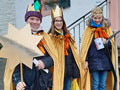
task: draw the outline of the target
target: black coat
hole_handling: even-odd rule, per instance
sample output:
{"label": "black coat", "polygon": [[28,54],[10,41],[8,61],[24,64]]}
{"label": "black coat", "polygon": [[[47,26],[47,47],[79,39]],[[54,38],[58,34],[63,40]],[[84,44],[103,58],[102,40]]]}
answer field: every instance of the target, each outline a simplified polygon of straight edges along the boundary
{"label": "black coat", "polygon": [[71,47],[69,47],[68,52],[68,56],[65,56],[65,77],[79,78],[80,76],[79,72],[80,72],[76,63],[72,52]]}
{"label": "black coat", "polygon": [[[107,56],[105,48],[100,50],[97,50],[94,40],[96,38],[93,37],[92,41],[87,54],[86,61],[88,61],[88,66],[90,71],[103,70],[111,70],[111,64],[110,64],[108,56]],[[111,49],[111,42],[108,43],[109,49]]]}
{"label": "black coat", "polygon": [[[23,79],[26,85],[27,85],[26,90],[30,90],[28,89],[31,88],[34,84],[36,78],[37,80],[36,76],[37,72],[41,72],[40,70],[38,71],[38,67],[37,69],[33,63],[33,68],[31,69],[26,66],[23,64]],[[46,54],[43,56],[37,57],[33,57],[36,58],[38,61],[39,59],[42,60],[45,65],[45,68],[48,69],[53,65],[53,61],[51,57],[49,55],[45,49]],[[15,70],[12,76],[12,79],[13,83],[15,86],[16,88],[16,86],[20,81],[20,65],[18,65]],[[48,83],[48,87],[52,87],[51,75],[50,71],[49,73],[46,73],[46,78],[47,76],[49,80],[47,80],[51,82]]]}
{"label": "black coat", "polygon": [[[71,47],[68,47],[70,48],[66,51],[68,51],[68,55],[65,56],[65,77],[79,78],[80,76],[80,72],[76,63],[72,52]],[[61,35],[61,33],[55,32],[56,35]],[[64,29],[63,31],[63,35],[65,35]]]}

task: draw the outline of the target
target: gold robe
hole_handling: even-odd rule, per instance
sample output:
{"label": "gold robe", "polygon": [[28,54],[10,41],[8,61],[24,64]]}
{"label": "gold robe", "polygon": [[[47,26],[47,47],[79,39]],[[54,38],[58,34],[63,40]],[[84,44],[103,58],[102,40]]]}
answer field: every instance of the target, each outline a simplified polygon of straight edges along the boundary
{"label": "gold robe", "polygon": [[[57,52],[58,56],[58,61],[57,59],[58,65],[58,72],[59,78],[57,84],[58,88],[55,90],[63,90],[64,86],[64,76],[65,64],[65,60],[64,45],[64,36],[63,35],[59,35],[57,36],[53,36],[52,39],[56,49],[58,53]],[[81,72],[81,63],[80,64],[78,52],[76,44],[73,39],[71,40],[70,41],[70,45],[74,58],[77,65],[79,69],[79,71]],[[78,79],[79,87],[80,89],[80,78]],[[80,75],[81,77],[81,73],[80,72]]]}
{"label": "gold robe", "polygon": [[[91,43],[95,29],[96,28],[87,27],[83,33],[82,42],[81,41],[80,56],[80,61],[83,66],[82,67],[82,72],[81,83],[82,81],[81,86],[81,90],[91,90],[91,82],[89,70],[85,70],[84,67],[84,65],[87,53]],[[107,83],[106,86],[106,90],[113,90],[114,81],[113,77],[114,78],[111,70],[110,72],[108,72],[107,80],[106,83]],[[114,48],[115,50],[114,43],[114,39],[111,40],[112,48],[112,62],[115,69],[115,61]],[[119,90],[119,75],[118,64],[117,65],[117,90]],[[108,27],[105,31],[106,33],[109,37],[113,34],[111,29],[109,28]],[[116,48],[116,55],[117,53],[116,57],[117,59],[116,63],[118,63],[118,55],[118,51]]]}
{"label": "gold robe", "polygon": [[[43,35],[43,39],[42,39],[44,43],[44,46],[47,51],[52,58],[54,62],[53,77],[54,78],[53,83],[53,90],[57,90],[58,89],[57,84],[58,81],[57,81],[59,77],[57,69],[58,69],[57,60],[57,53],[55,49],[54,50],[54,46],[52,42],[50,37],[49,36],[49,35],[44,32],[40,35]],[[9,62],[6,62],[6,65],[4,75],[4,90],[15,90],[15,88],[12,82],[12,75],[14,71],[14,69],[12,70],[8,68],[8,64],[7,63]]]}

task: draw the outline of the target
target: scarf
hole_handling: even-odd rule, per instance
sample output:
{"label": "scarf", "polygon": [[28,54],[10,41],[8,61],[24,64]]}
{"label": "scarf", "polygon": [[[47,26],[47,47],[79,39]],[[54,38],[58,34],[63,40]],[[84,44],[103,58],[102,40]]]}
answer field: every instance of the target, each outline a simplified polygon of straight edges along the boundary
{"label": "scarf", "polygon": [[39,45],[37,45],[39,49],[40,49],[43,54],[45,54],[45,51],[43,47],[44,43],[42,39],[38,44]]}
{"label": "scarf", "polygon": [[70,43],[69,38],[70,40],[70,35],[68,34],[67,33],[64,37],[64,51],[65,55],[68,55],[67,49],[68,51]]}
{"label": "scarf", "polygon": [[92,27],[96,28],[95,33],[95,39],[99,38],[99,37],[103,38],[108,39],[108,35],[106,34],[105,30],[104,30],[100,27],[102,27],[102,21],[100,24],[96,24],[93,20],[94,19],[91,19],[90,24]]}
{"label": "scarf", "polygon": [[100,27],[96,28],[95,33],[95,39],[99,38],[99,37],[103,38],[108,39],[108,36],[105,31],[106,30],[102,30],[102,28],[98,28]]}
{"label": "scarf", "polygon": [[[68,50],[69,49],[70,41],[69,42],[70,36],[69,34],[65,34],[64,39],[64,54],[67,55],[68,55],[67,49]],[[37,44],[39,45],[37,45],[39,49],[40,49],[43,54],[45,54],[45,51],[43,47],[44,43],[42,40]],[[58,33],[61,34],[58,30],[54,30]]]}
{"label": "scarf", "polygon": [[[41,51],[44,55],[45,53],[45,51],[43,47],[44,43],[42,39],[38,44],[37,46]],[[33,35],[40,35],[41,34],[43,30],[40,30],[36,32],[32,32]]]}
{"label": "scarf", "polygon": [[[64,54],[67,55],[68,55],[67,49],[68,50],[69,49],[70,41],[69,42],[70,36],[69,34],[65,34],[64,37]],[[56,34],[58,35],[62,35],[62,33],[56,29],[55,30]]]}
{"label": "scarf", "polygon": [[96,24],[93,20],[92,18],[90,21],[90,26],[94,27],[95,28],[102,27],[102,21],[100,24]]}

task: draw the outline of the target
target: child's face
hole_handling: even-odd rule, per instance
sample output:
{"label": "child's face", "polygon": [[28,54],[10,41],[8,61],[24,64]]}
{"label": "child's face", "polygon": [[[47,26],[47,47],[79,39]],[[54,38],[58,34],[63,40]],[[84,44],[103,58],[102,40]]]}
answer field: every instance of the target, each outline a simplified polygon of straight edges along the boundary
{"label": "child's face", "polygon": [[27,19],[27,23],[29,23],[31,27],[32,31],[37,31],[37,30],[40,26],[40,22],[41,22],[39,18],[34,16],[32,16]]}
{"label": "child's face", "polygon": [[56,29],[61,30],[63,26],[63,21],[61,17],[56,17],[55,20],[54,25]]}
{"label": "child's face", "polygon": [[103,18],[103,16],[101,15],[97,15],[92,17],[93,21],[97,24],[100,24],[102,22]]}

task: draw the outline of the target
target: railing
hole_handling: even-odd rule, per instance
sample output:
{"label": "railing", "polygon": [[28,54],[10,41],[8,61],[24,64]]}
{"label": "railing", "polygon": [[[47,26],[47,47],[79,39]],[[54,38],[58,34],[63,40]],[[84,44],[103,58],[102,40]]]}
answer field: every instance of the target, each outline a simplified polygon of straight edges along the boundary
{"label": "railing", "polygon": [[[87,13],[83,16],[78,19],[70,25],[69,24],[68,28],[71,34],[74,38],[77,43],[78,50],[80,51],[80,46],[82,34],[86,26],[86,22],[90,16],[91,15],[91,11]],[[108,16],[107,12],[108,14],[108,4],[107,0],[104,1],[96,7],[101,7],[103,9],[104,17],[107,18]]]}
{"label": "railing", "polygon": [[[117,55],[116,50],[117,49],[116,45],[117,47],[116,40],[119,36],[120,38],[120,35],[117,36],[118,33],[120,33],[120,30],[116,32],[106,40],[105,45],[105,46],[107,53],[106,53],[109,59],[112,66],[112,70],[114,78],[114,86],[113,90],[118,90],[117,86],[117,82],[118,84],[119,82],[117,79],[117,74],[118,72],[117,71],[118,67],[117,69],[118,61],[117,59],[116,56],[117,58],[116,53]],[[115,61],[114,59],[115,63],[114,61],[115,65],[116,66],[113,66],[110,52],[108,47],[108,43],[113,37],[114,39],[114,51],[115,59],[114,57]]]}

